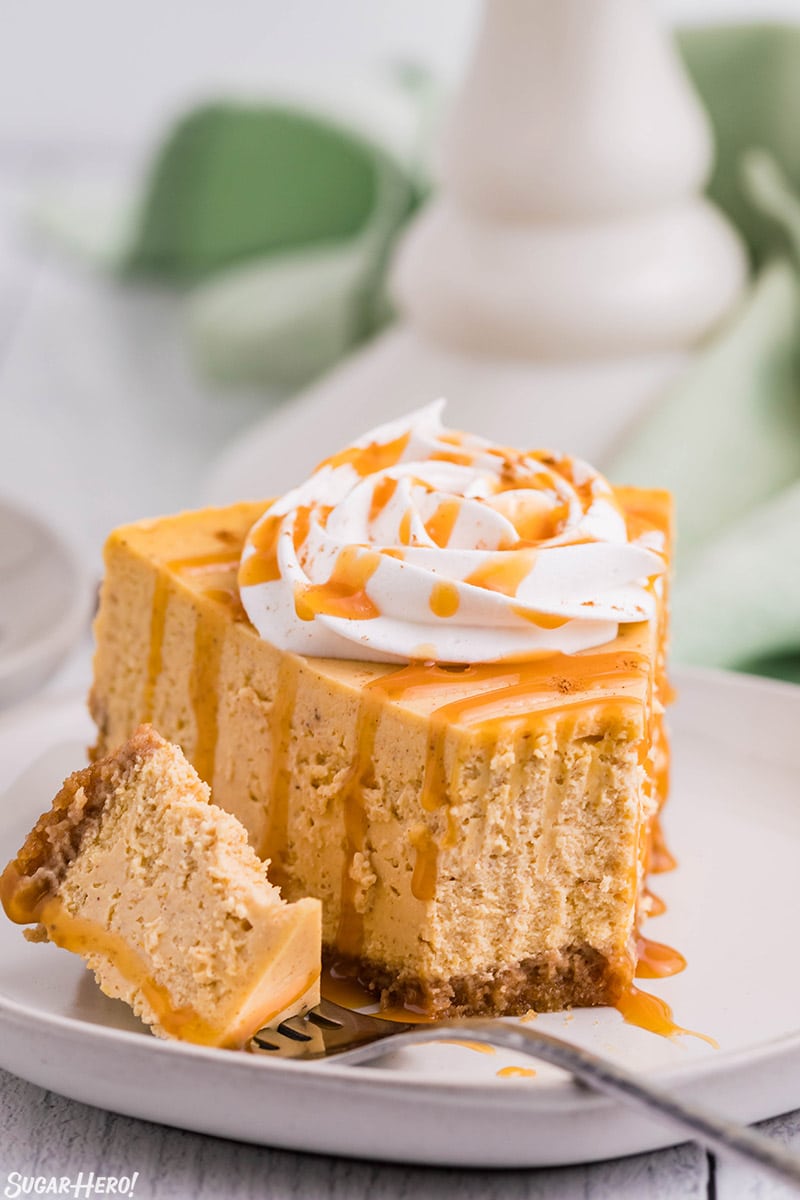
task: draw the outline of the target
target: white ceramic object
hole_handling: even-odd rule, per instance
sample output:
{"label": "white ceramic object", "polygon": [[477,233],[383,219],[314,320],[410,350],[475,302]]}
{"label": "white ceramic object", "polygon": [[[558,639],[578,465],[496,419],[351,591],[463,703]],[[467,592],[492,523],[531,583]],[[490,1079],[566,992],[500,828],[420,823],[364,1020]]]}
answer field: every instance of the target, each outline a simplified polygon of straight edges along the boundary
{"label": "white ceramic object", "polygon": [[394,265],[394,291],[406,319],[426,337],[469,354],[566,361],[597,357],[617,359],[693,348],[716,326],[742,292],[746,261],[740,240],[718,211],[700,197],[713,161],[711,130],[673,45],[645,0],[492,0],[486,4],[476,53],[453,111],[443,146],[440,193],[411,227]]}
{"label": "white ceramic object", "polygon": [[0,501],[0,707],[19,699],[42,684],[87,629],[92,605],[92,593],[87,576],[76,556],[55,530],[32,514],[6,501]]}
{"label": "white ceramic object", "polygon": [[517,446],[548,446],[582,455],[600,467],[691,361],[695,347],[713,331],[742,293],[746,270],[741,239],[701,194],[713,161],[710,127],[675,49],[646,0],[493,0],[486,3],[477,48],[444,138],[439,194],[413,223],[395,258],[391,282],[404,319],[397,326],[293,401],[289,411],[268,416],[231,447],[211,476],[207,493],[222,501],[287,490],[315,463],[367,429],[444,394],[450,423]]}
{"label": "white ceramic object", "polygon": [[[371,1068],[283,1062],[159,1041],[144,1030],[122,1003],[104,998],[76,958],[50,945],[30,945],[10,922],[0,920],[0,1066],[45,1087],[98,1107],[211,1134],[294,1149],[396,1161],[473,1166],[536,1166],[602,1159],[660,1148],[680,1136],[611,1102],[577,1089],[559,1072],[542,1066],[534,1079],[498,1079],[497,1069],[531,1062],[499,1050],[494,1057],[453,1045],[432,1045],[391,1053]],[[676,771],[665,825],[680,867],[653,882],[669,911],[647,925],[647,934],[681,948],[690,964],[678,977],[642,985],[669,1000],[680,1023],[718,1038],[719,1051],[692,1037],[670,1041],[624,1024],[615,1010],[599,1009],[539,1016],[540,1026],[600,1051],[731,1117],[750,1122],[800,1106],[800,966],[787,941],[797,911],[796,865],[800,847],[800,811],[798,807],[800,688],[713,672],[678,673],[679,699],[672,716]],[[10,858],[66,773],[81,764],[92,731],[82,699],[29,705],[0,718],[0,787],[10,787],[0,805],[0,862]]]}

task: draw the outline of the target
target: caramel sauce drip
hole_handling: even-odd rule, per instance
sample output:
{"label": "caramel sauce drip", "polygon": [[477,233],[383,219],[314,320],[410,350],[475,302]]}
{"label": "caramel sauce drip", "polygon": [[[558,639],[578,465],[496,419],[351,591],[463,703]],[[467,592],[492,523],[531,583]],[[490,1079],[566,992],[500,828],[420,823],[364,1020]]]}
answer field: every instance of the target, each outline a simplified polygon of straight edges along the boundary
{"label": "caramel sauce drip", "polygon": [[[639,703],[637,698],[625,695],[625,687],[639,681],[647,671],[647,661],[641,653],[622,649],[586,655],[570,655],[549,653],[541,658],[506,664],[486,663],[450,668],[431,663],[413,663],[375,680],[367,687],[379,691],[390,701],[431,700],[431,712],[437,717],[444,716],[448,724],[483,725],[487,717],[485,711],[487,703],[492,709],[491,717],[503,715],[494,708],[505,709],[511,715],[516,712],[530,717],[551,711],[560,711],[565,697],[580,693],[581,701],[585,692],[597,692],[600,700],[611,694],[619,700]],[[558,701],[540,708],[535,707],[542,696],[554,692],[559,696]],[[467,693],[461,698],[446,699],[461,688]],[[503,698],[515,700],[514,704],[506,705]]]}
{"label": "caramel sauce drip", "polygon": [[308,537],[311,523],[311,506],[299,506],[296,512],[295,523],[292,536],[293,544],[296,551],[304,544]]}
{"label": "caramel sauce drip", "polygon": [[[573,716],[584,710],[590,710],[598,704],[598,698],[564,693],[558,701],[531,710],[531,705],[550,688],[536,686],[535,677],[530,677],[527,671],[522,671],[523,678],[517,682],[509,683],[506,687],[448,703],[434,713],[434,723],[441,726],[460,725],[477,728],[488,734],[501,725],[507,728],[509,733],[530,729],[532,716],[560,715],[570,709]],[[639,704],[635,697],[614,695],[620,703]],[[600,676],[593,676],[593,686],[600,682]],[[633,681],[635,677],[632,672],[628,680]]]}
{"label": "caramel sauce drip", "polygon": [[250,534],[248,539],[254,553],[242,561],[238,574],[239,587],[248,587],[273,582],[280,578],[277,550],[281,524],[284,517],[274,514],[262,520]]}
{"label": "caramel sauce drip", "polygon": [[200,613],[196,621],[193,654],[189,685],[189,691],[195,723],[196,734],[192,762],[198,774],[209,786],[213,786],[218,734],[218,685],[224,639],[220,629],[215,628],[216,622],[206,621]]}
{"label": "caramel sauce drip", "polygon": [[448,546],[462,505],[458,499],[447,499],[440,502],[432,516],[425,524],[425,529],[428,535],[436,545],[443,548]]}
{"label": "caramel sauce drip", "polygon": [[390,477],[382,477],[373,490],[369,513],[369,523],[374,522],[387,506],[397,490],[398,479]]}
{"label": "caramel sauce drip", "polygon": [[561,617],[556,615],[533,611],[520,606],[515,606],[511,609],[516,615],[540,628],[547,629],[557,629],[568,623],[570,618]]}
{"label": "caramel sauce drip", "polygon": [[342,807],[345,841],[345,850],[341,881],[341,898],[339,923],[336,938],[336,946],[342,954],[358,957],[363,946],[363,912],[359,910],[358,899],[359,884],[355,876],[356,857],[365,853],[368,824],[364,792],[375,785],[374,765],[373,761],[375,740],[380,717],[380,708],[372,702],[371,696],[365,691],[359,713],[356,732],[356,751],[353,763],[339,796]]}
{"label": "caramel sauce drip", "polygon": [[297,615],[301,620],[310,621],[317,615],[363,620],[375,619],[381,612],[366,592],[366,584],[375,572],[380,562],[379,552],[366,551],[356,546],[346,546],[339,554],[331,576],[326,583],[317,585],[298,585],[295,595],[295,606]]}
{"label": "caramel sauce drip", "polygon": [[429,455],[429,461],[441,461],[457,465],[467,466],[472,464],[475,460],[475,455],[468,451],[461,451],[454,450],[450,451],[435,451]]}
{"label": "caramel sauce drip", "polygon": [[241,602],[240,594],[236,582],[236,576],[240,563],[240,555],[232,556],[230,548],[201,555],[173,560],[166,564],[167,569],[182,576],[199,577],[203,580],[207,575],[210,581],[199,589],[200,594],[225,607],[233,619],[238,622],[247,622],[248,618]]}
{"label": "caramel sauce drip", "polygon": [[687,965],[685,957],[678,951],[667,945],[647,938],[639,934],[636,939],[637,947],[637,964],[635,974],[637,978],[663,978],[670,977],[683,971]]}
{"label": "caramel sauce drip", "polygon": [[527,1078],[531,1078],[535,1077],[537,1073],[535,1069],[510,1065],[500,1069],[496,1073],[497,1077],[502,1078],[522,1077]]}
{"label": "caramel sauce drip", "polygon": [[507,485],[489,502],[492,507],[506,517],[514,526],[520,543],[527,543],[532,547],[555,537],[562,530],[569,515],[569,506],[564,502],[552,508],[543,508],[534,502],[535,492],[524,495],[517,494],[515,484],[514,489],[513,493]]}
{"label": "caramel sauce drip", "polygon": [[433,586],[429,601],[430,608],[434,615],[443,619],[451,617],[459,610],[460,599],[457,587],[449,581],[436,581]]}
{"label": "caramel sauce drip", "polygon": [[417,899],[424,902],[432,901],[435,897],[438,872],[438,856],[439,848],[428,828],[423,826],[421,830],[411,837],[411,843],[415,853],[415,861],[412,875],[411,886],[412,895]]}
{"label": "caramel sauce drip", "polygon": [[396,439],[384,444],[374,442],[365,447],[349,447],[322,461],[315,470],[318,471],[327,466],[335,470],[344,465],[350,465],[359,476],[364,478],[369,475],[379,473],[396,464],[401,460],[410,440],[410,430]]}
{"label": "caramel sauce drip", "polygon": [[284,868],[288,841],[289,799],[291,780],[289,762],[292,722],[299,680],[299,661],[292,656],[284,655],[276,682],[270,721],[271,743],[271,773],[270,800],[265,833],[259,852],[261,859],[270,858],[269,875],[271,882],[279,886],[285,881]]}
{"label": "caramel sauce drip", "polygon": [[452,1045],[467,1049],[474,1052],[492,1056],[496,1054],[496,1048],[492,1045],[488,1043],[466,1040],[456,1038],[448,1039],[443,1038],[433,1043],[439,1045]]}
{"label": "caramel sauce drip", "polygon": [[36,882],[18,870],[18,860],[14,859],[8,864],[0,877],[0,901],[8,919],[17,924],[26,924],[38,922],[40,918],[38,914],[42,905],[49,895],[49,885]]}
{"label": "caramel sauce drip", "polygon": [[240,558],[239,554],[233,555],[229,547],[228,549],[210,552],[206,554],[181,558],[169,561],[166,565],[167,569],[181,575],[186,574],[193,575],[224,571],[234,571],[238,569]]}
{"label": "caramel sauce drip", "polygon": [[142,708],[142,722],[149,722],[153,719],[155,704],[155,690],[163,666],[163,646],[165,626],[169,595],[168,577],[160,571],[156,576],[152,603],[146,680]]}
{"label": "caramel sauce drip", "polygon": [[662,915],[666,912],[667,908],[665,901],[654,893],[649,887],[645,887],[643,897],[646,902],[646,915],[651,918]]}
{"label": "caramel sauce drip", "polygon": [[218,587],[204,588],[202,594],[213,602],[222,605],[228,612],[234,622],[247,623],[248,618],[241,601],[240,594],[237,588],[233,586],[228,588]]}
{"label": "caramel sauce drip", "polygon": [[677,861],[668,848],[664,837],[663,830],[659,817],[656,816],[652,824],[650,838],[647,869],[652,874],[666,873],[674,869],[677,865]]}
{"label": "caramel sauce drip", "polygon": [[648,994],[631,984],[617,1001],[616,1007],[626,1022],[662,1036],[671,1037],[682,1035],[697,1037],[715,1048],[720,1048],[714,1038],[681,1027],[674,1022],[671,1008],[667,1003],[658,997]]}
{"label": "caramel sauce drip", "polygon": [[407,509],[404,513],[399,524],[398,535],[400,541],[403,546],[410,545],[412,537],[411,527],[412,523],[412,509]]}
{"label": "caramel sauce drip", "polygon": [[520,585],[533,568],[537,551],[531,547],[509,551],[482,564],[466,577],[465,583],[502,594],[509,597],[515,597]]}

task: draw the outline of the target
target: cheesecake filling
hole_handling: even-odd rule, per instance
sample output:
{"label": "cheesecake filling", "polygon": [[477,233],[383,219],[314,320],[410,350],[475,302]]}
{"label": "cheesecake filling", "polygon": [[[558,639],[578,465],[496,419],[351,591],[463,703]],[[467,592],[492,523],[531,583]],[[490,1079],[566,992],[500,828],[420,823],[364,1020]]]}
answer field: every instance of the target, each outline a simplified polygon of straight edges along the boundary
{"label": "cheesecake filling", "polygon": [[583,651],[613,641],[621,625],[650,620],[655,614],[654,584],[665,570],[663,535],[652,530],[630,539],[624,516],[607,481],[584,461],[541,450],[522,452],[443,427],[441,400],[371,432],[320,465],[308,480],[269,506],[246,538],[239,571],[240,596],[248,617],[262,637],[280,649],[307,655],[384,662],[480,663]]}

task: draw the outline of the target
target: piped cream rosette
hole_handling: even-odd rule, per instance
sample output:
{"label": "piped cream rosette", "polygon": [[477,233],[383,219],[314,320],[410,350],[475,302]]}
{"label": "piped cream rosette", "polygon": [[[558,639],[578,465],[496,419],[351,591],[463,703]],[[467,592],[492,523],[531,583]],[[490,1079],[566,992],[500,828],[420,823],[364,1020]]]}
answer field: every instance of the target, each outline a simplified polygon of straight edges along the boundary
{"label": "piped cream rosette", "polygon": [[258,634],[279,648],[304,655],[388,662],[431,660],[443,663],[472,663],[536,657],[543,653],[579,651],[613,641],[621,624],[651,619],[655,608],[651,581],[664,571],[660,534],[629,540],[625,520],[608,482],[585,462],[543,451],[518,452],[441,426],[442,400],[371,432],[320,465],[307,481],[272,504],[248,534],[238,575],[243,605]]}

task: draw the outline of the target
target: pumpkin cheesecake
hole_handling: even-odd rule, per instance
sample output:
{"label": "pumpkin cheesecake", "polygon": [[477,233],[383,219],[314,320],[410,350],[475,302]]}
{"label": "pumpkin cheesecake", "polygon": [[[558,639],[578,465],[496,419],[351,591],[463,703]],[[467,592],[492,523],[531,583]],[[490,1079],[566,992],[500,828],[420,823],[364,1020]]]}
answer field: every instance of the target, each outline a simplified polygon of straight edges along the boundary
{"label": "pumpkin cheesecake", "polygon": [[436,1015],[501,1014],[616,1002],[630,984],[636,967],[636,919],[645,912],[645,876],[668,780],[664,723],[670,504],[667,493],[612,487],[584,462],[542,451],[520,452],[442,428],[437,405],[373,432],[322,464],[306,483],[276,502],[246,503],[140,522],[114,531],[107,543],[90,706],[98,731],[96,757],[114,750],[144,721],[181,746],[219,805],[236,816],[288,901],[322,900],[324,955],[335,974],[354,974],[388,1005],[405,1004]]}
{"label": "pumpkin cheesecake", "polygon": [[124,1000],[157,1035],[232,1049],[245,1045],[259,1028],[305,1010],[319,1001],[320,953],[320,904],[312,898],[287,905],[269,881],[238,820],[209,802],[209,791],[179,750],[148,727],[140,727],[118,751],[69,777],[0,879],[0,897],[10,919],[36,927],[25,934],[32,940],[49,940],[82,956],[106,995]]}

